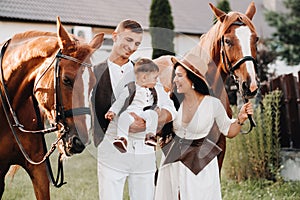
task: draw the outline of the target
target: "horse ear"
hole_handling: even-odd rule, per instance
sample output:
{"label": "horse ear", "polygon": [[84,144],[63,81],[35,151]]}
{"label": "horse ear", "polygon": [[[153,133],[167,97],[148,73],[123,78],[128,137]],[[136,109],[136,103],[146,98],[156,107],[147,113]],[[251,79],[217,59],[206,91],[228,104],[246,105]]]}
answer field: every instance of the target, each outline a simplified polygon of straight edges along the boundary
{"label": "horse ear", "polygon": [[254,4],[253,0],[249,5],[245,14],[251,21],[253,17],[256,12],[255,2]]}
{"label": "horse ear", "polygon": [[213,4],[209,3],[210,6],[214,14],[220,22],[223,22],[224,18],[226,17],[226,13],[219,9],[214,6]]}
{"label": "horse ear", "polygon": [[60,17],[57,17],[57,28],[58,42],[60,49],[69,49],[73,44],[71,39],[68,33],[62,25],[60,19]]}
{"label": "horse ear", "polygon": [[100,48],[103,42],[104,38],[104,33],[100,33],[96,34],[89,44],[92,48],[96,50],[96,49]]}

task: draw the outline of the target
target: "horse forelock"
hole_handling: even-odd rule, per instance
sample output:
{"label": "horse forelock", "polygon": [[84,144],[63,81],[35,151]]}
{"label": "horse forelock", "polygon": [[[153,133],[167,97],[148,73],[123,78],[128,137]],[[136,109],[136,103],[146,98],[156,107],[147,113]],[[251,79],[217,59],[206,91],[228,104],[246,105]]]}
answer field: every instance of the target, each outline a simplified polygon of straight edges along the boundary
{"label": "horse forelock", "polygon": [[77,45],[76,47],[76,51],[75,51],[72,53],[70,55],[84,62],[89,62],[89,60],[92,54],[93,50],[89,45],[85,44],[81,45]]}
{"label": "horse forelock", "polygon": [[256,32],[255,27],[251,20],[244,14],[239,12],[229,12],[226,16],[222,24],[223,27],[222,28],[220,34],[222,35],[226,34],[225,33],[229,28],[232,25],[236,22],[242,22],[244,25],[249,27],[252,32]]}

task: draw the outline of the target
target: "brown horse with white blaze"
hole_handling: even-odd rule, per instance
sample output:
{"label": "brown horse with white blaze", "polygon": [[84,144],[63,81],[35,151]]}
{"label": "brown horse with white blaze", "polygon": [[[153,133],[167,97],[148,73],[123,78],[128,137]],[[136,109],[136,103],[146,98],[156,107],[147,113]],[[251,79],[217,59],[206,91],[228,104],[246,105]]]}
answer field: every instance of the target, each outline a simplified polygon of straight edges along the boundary
{"label": "brown horse with white blaze", "polygon": [[[24,168],[31,178],[37,200],[45,200],[50,199],[49,184],[46,161],[57,146],[61,155],[68,156],[82,152],[89,141],[88,136],[88,131],[90,124],[89,96],[96,80],[91,68],[90,58],[93,52],[101,46],[104,34],[100,33],[94,36],[93,40],[88,44],[68,33],[62,25],[59,18],[57,18],[57,33],[32,31],[17,34],[1,46],[0,93],[1,98],[0,121],[0,199],[4,191],[5,177],[11,165],[18,165]],[[47,153],[44,134],[57,132],[57,139]],[[47,118],[52,127],[44,128],[44,122]]]}

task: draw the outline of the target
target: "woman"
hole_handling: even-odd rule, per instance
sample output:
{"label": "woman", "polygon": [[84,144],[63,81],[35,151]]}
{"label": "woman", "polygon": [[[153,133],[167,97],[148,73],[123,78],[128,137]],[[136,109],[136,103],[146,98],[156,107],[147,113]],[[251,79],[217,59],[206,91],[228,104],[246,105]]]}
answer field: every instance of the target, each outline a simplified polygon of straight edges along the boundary
{"label": "woman", "polygon": [[225,110],[219,99],[209,95],[209,89],[202,75],[191,65],[186,61],[180,61],[173,57],[172,60],[175,70],[175,76],[174,81],[180,104],[177,117],[173,120],[173,129],[175,133],[175,137],[167,144],[162,148],[165,158],[159,171],[155,197],[156,200],[173,200],[177,199],[186,200],[210,199],[214,200],[221,199],[221,194],[217,156],[221,150],[210,138],[210,132],[215,122],[221,133],[230,138],[234,137],[240,132],[242,124],[248,118],[247,114],[253,114],[252,103],[247,103],[243,105],[238,115],[237,119],[230,119],[227,115]]}

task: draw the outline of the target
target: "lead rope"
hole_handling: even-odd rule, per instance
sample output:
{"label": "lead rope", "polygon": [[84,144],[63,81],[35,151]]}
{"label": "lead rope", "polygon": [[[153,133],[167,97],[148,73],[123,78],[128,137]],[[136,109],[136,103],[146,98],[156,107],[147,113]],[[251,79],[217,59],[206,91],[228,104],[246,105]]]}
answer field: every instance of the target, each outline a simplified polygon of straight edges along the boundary
{"label": "lead rope", "polygon": [[62,154],[60,153],[58,157],[58,162],[57,175],[55,179],[53,173],[53,172],[49,158],[46,159],[46,163],[48,175],[48,177],[54,187],[59,188],[68,182],[64,182],[64,174],[63,165]]}
{"label": "lead rope", "polygon": [[[247,134],[251,132],[254,126],[255,128],[256,126],[256,124],[252,117],[252,115],[248,114],[247,115],[249,120],[250,126],[250,127],[248,131],[241,131],[242,134]],[[245,95],[240,93],[238,81],[235,78],[234,74],[231,72],[230,71],[230,76],[232,77],[237,88],[242,97],[244,104],[249,102],[249,99],[245,97]]]}

